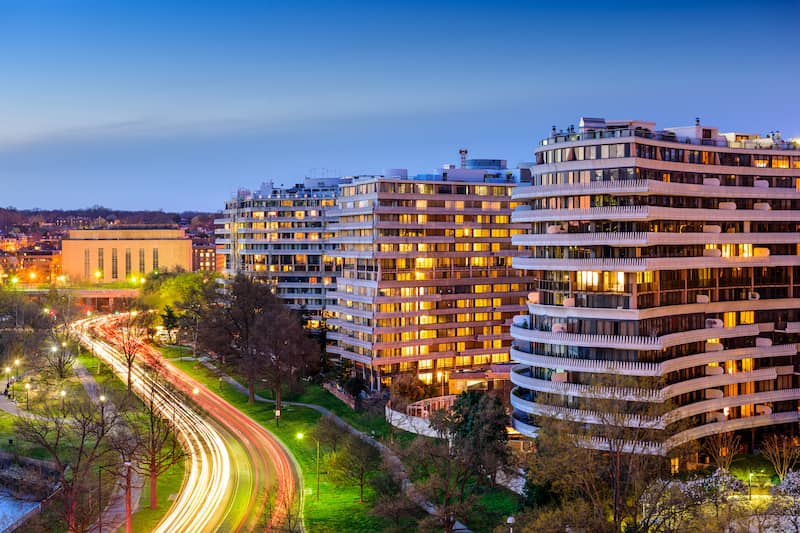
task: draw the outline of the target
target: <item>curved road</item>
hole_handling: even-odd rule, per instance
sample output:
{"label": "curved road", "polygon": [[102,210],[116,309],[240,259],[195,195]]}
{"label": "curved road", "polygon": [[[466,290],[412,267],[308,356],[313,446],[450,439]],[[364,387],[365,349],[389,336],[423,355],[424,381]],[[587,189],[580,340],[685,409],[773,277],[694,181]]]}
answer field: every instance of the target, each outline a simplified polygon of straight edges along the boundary
{"label": "curved road", "polygon": [[[255,531],[283,524],[288,510],[285,502],[293,502],[301,484],[291,456],[274,436],[216,394],[162,359],[159,352],[143,343],[132,373],[133,390],[142,397],[154,386],[161,415],[174,419],[177,431],[187,452],[189,464],[188,473],[178,497],[155,531],[162,532]],[[121,315],[83,320],[75,324],[74,329],[85,345],[89,346],[125,381],[127,373],[123,356],[115,346],[120,341],[119,324],[125,317]],[[154,380],[146,366],[159,366],[162,380]],[[274,509],[271,517],[262,517],[271,501]],[[87,332],[91,327],[103,340],[92,338]],[[205,414],[201,414],[192,404],[196,404]],[[175,390],[163,385],[167,381]]]}

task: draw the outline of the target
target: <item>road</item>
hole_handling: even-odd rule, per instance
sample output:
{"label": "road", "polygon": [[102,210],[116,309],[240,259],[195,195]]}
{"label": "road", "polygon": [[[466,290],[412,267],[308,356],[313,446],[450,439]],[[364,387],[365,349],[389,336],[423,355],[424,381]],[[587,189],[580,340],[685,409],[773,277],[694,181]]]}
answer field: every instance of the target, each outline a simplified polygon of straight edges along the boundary
{"label": "road", "polygon": [[[153,386],[163,416],[172,418],[188,456],[187,476],[176,500],[155,531],[160,532],[238,532],[262,530],[283,525],[291,508],[284,502],[293,502],[302,483],[291,456],[274,436],[212,391],[163,360],[158,351],[142,342],[132,374],[133,391],[142,396],[148,394]],[[123,354],[117,348],[125,314],[81,320],[73,328],[82,340],[125,381],[128,376]],[[161,379],[154,380],[153,367],[157,368]],[[270,516],[264,516],[271,506],[273,510]]]}

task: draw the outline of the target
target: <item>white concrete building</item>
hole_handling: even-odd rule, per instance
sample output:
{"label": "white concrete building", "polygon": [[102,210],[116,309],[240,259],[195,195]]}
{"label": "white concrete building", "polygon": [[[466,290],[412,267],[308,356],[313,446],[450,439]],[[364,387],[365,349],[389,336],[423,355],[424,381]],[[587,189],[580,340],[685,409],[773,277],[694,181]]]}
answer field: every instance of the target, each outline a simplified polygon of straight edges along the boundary
{"label": "white concrete building", "polygon": [[[512,369],[514,424],[520,432],[534,436],[539,417],[559,417],[597,430],[592,446],[604,448],[603,425],[611,424],[638,429],[641,440],[629,448],[658,455],[689,441],[727,431],[743,431],[746,443],[755,442],[760,432],[776,426],[788,432],[800,418],[800,362],[796,346],[800,323],[800,145],[775,133],[768,136],[721,132],[698,122],[692,127],[657,130],[651,122],[582,119],[579,129],[553,133],[538,146],[531,185],[515,189],[512,223],[525,225],[526,233],[514,236],[513,243],[526,249],[525,257],[515,257],[512,264],[536,281],[536,289],[529,294],[527,312],[513,319],[511,357],[519,364]],[[612,418],[597,408],[604,398],[626,406]]]}

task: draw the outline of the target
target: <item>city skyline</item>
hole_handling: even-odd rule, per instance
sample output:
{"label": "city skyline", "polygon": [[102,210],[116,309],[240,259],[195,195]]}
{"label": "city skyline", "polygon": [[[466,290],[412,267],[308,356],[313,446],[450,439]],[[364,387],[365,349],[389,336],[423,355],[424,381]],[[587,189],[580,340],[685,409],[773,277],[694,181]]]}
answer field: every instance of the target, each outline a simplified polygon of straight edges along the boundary
{"label": "city skyline", "polygon": [[408,167],[411,173],[430,171],[444,163],[456,163],[458,148],[469,148],[471,156],[506,158],[511,166],[532,159],[536,143],[554,124],[565,129],[578,115],[652,119],[666,127],[692,124],[695,116],[725,132],[735,127],[762,134],[778,129],[787,137],[800,136],[800,110],[790,95],[800,76],[792,66],[792,22],[800,13],[797,2],[774,2],[768,10],[741,2],[710,2],[698,7],[686,1],[642,6],[628,1],[605,6],[579,2],[566,9],[550,5],[528,6],[506,1],[500,7],[474,2],[378,6],[359,2],[291,6],[176,4],[121,3],[101,8],[92,3],[7,5],[0,17],[0,45],[14,52],[0,58],[7,82],[0,89],[0,179],[15,186],[4,191],[2,204],[21,208],[78,208],[98,204],[118,209],[220,210],[238,187],[256,188],[264,180],[289,186],[307,175],[380,174],[385,168]]}

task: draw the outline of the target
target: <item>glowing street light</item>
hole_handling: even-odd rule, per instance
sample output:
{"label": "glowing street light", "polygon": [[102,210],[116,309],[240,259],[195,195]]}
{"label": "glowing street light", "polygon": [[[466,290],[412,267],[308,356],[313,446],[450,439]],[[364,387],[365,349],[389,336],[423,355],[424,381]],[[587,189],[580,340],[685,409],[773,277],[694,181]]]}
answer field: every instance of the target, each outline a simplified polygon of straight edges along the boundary
{"label": "glowing street light", "polygon": [[19,373],[20,359],[18,358],[14,360],[15,370],[16,379],[18,380],[19,378]]}
{"label": "glowing street light", "polygon": [[66,391],[63,389],[62,389],[59,394],[61,398],[61,409],[63,413],[65,410],[65,401]]}
{"label": "glowing street light", "polygon": [[7,366],[5,368],[5,372],[7,380],[6,388],[7,390],[10,384],[10,379],[11,367]]}
{"label": "glowing street light", "polygon": [[[316,445],[316,494],[315,499],[318,503],[319,500],[320,484],[320,441],[316,438],[314,438]],[[302,432],[298,432],[295,437],[299,440],[302,440],[304,438],[304,434]]]}

